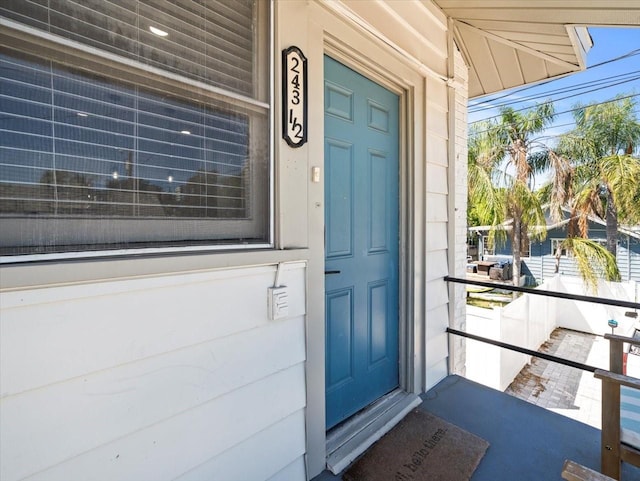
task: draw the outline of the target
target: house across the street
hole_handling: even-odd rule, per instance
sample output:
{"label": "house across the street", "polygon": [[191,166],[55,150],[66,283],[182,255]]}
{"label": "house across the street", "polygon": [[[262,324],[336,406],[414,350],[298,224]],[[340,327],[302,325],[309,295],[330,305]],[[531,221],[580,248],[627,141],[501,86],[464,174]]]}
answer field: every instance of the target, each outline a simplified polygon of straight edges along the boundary
{"label": "house across the street", "polygon": [[[549,219],[546,226],[546,238],[542,241],[528,239],[524,242],[520,252],[521,258],[521,274],[526,277],[525,285],[538,285],[557,274],[580,276],[577,266],[572,254],[560,245],[567,236],[570,213],[567,209],[563,209],[563,219],[558,222],[554,222]],[[489,235],[490,228],[486,226],[477,226],[468,228],[474,252],[476,258],[469,261],[476,261],[482,264],[492,266],[498,263],[507,263],[512,262],[512,244],[508,237],[504,242],[489,242]],[[616,258],[622,281],[633,280],[640,283],[640,233],[636,230],[619,226]],[[588,221],[588,238],[601,244],[606,247],[606,222],[591,216]],[[510,229],[508,220],[503,228]]]}

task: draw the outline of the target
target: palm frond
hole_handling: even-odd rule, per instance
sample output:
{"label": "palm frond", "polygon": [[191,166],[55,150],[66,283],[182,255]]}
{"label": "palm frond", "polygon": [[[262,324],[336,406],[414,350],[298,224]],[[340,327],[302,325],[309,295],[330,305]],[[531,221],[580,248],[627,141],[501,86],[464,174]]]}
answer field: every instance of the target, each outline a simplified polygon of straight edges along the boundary
{"label": "palm frond", "polygon": [[580,274],[588,286],[593,292],[597,292],[598,278],[603,277],[609,281],[620,281],[621,277],[617,264],[615,256],[599,243],[592,240],[579,237],[569,237],[562,242],[562,247],[571,251],[574,255],[577,267]]}
{"label": "palm frond", "polygon": [[620,220],[624,223],[640,217],[640,205],[637,201],[638,187],[640,184],[640,159],[627,155],[614,155],[601,159],[601,171],[603,179],[611,190],[619,215]]}

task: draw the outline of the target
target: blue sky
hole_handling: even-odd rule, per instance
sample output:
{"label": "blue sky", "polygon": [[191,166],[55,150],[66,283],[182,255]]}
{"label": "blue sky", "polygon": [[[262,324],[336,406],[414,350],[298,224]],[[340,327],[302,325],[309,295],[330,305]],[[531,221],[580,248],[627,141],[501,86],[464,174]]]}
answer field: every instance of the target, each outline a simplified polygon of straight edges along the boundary
{"label": "blue sky", "polygon": [[[552,136],[543,140],[552,145],[555,140],[554,136],[570,130],[573,118],[571,113],[559,113],[572,109],[576,103],[586,103],[606,101],[620,94],[637,94],[636,100],[638,104],[637,110],[640,119],[640,28],[589,28],[594,45],[587,57],[587,70],[524,90],[514,89],[512,94],[506,97],[504,92],[477,99],[472,99],[469,103],[469,122],[474,122],[497,114],[498,110],[494,108],[479,111],[478,109],[491,105],[496,105],[509,102],[509,106],[518,109],[530,106],[550,98],[554,100],[571,95],[571,98],[554,101],[557,115],[553,125],[544,135]],[[547,93],[552,90],[577,88],[580,84],[597,81],[612,83],[625,82],[605,88],[603,83],[584,86],[579,90],[565,92]],[[598,64],[635,51],[636,54],[625,59],[594,67]],[[622,76],[618,79],[604,80],[613,76]],[[532,96],[542,96],[533,100],[525,100]],[[589,93],[584,91],[598,89]],[[490,104],[479,104],[486,101]]]}

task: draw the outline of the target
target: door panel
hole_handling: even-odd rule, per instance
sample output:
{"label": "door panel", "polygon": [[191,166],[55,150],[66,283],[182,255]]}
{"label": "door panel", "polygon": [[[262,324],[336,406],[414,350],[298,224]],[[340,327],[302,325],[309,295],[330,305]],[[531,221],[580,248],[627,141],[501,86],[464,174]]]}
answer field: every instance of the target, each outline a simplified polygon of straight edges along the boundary
{"label": "door panel", "polygon": [[352,382],[353,378],[353,334],[352,330],[353,322],[353,294],[352,288],[327,293],[327,336],[332,342],[326,346],[329,360],[327,367],[327,389],[334,390],[341,384]]}
{"label": "door panel", "polygon": [[327,139],[325,143],[325,164],[326,178],[325,193],[331,202],[327,203],[325,210],[325,220],[326,238],[325,255],[327,259],[351,256],[353,247],[353,200],[352,196],[353,188],[353,149],[350,143],[338,141],[334,139]]}
{"label": "door panel", "polygon": [[398,144],[399,98],[395,94],[330,58],[325,56],[325,230],[326,363],[327,428],[332,427],[398,386],[398,309],[399,179]]}

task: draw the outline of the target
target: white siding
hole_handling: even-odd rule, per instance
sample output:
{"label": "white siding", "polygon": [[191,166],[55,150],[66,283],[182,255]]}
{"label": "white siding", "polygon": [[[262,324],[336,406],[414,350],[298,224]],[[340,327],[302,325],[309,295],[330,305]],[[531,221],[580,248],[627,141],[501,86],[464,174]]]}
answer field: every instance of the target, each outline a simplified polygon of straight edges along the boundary
{"label": "white siding", "polygon": [[[543,255],[537,255],[524,259],[523,262],[529,270],[531,274],[530,282],[541,283],[548,279],[553,278],[556,274],[555,270],[556,262],[555,256],[548,254]],[[626,281],[631,280],[640,281],[640,255],[626,248],[626,244],[623,242],[617,246],[617,262],[622,281]],[[559,273],[563,275],[575,277],[581,277],[575,259],[568,257],[560,257]]]}
{"label": "white siding", "polygon": [[435,71],[445,75],[446,71],[446,18],[440,10],[429,2],[381,2],[354,0],[342,0],[345,5],[359,17],[374,27],[379,35],[391,41],[399,50]]}
{"label": "white siding", "polygon": [[[467,99],[468,69],[460,52],[455,48],[455,55],[453,59],[455,78],[459,85],[455,92],[455,150],[453,183],[454,187],[453,198],[454,207],[452,216],[453,227],[452,225],[453,238],[449,241],[454,243],[453,247],[454,251],[452,275],[459,278],[466,278],[467,236],[467,128]],[[466,286],[459,284],[451,284],[449,290],[453,304],[450,310],[452,327],[464,331],[466,327]],[[449,364],[452,373],[464,375],[466,362],[465,355],[465,341],[462,337],[452,336],[450,345],[452,358]]]}
{"label": "white siding", "polygon": [[[305,359],[304,317],[305,313],[305,263],[283,265],[282,284],[289,286],[290,314],[285,320],[269,321],[267,314],[267,289],[275,279],[275,266],[256,267],[2,292],[1,319],[0,477],[5,481],[17,479],[75,480],[268,479],[304,455]],[[246,452],[252,452],[252,463],[245,462]]]}
{"label": "white siding", "polygon": [[[283,420],[268,427],[209,461],[178,478],[179,481],[224,480],[236,479],[241,480],[258,480],[275,473],[270,479],[303,480],[305,476],[303,457],[305,444],[304,433],[299,427],[304,424],[304,410],[299,410]],[[294,462],[282,469],[282,461],[293,457],[297,456]],[[287,477],[282,477],[285,472]]]}
{"label": "white siding", "polygon": [[298,458],[298,459],[271,477],[268,481],[289,481],[299,479],[305,479],[305,463],[303,458]]}
{"label": "white siding", "polygon": [[[443,277],[449,274],[463,278],[466,268],[466,208],[467,123],[466,113],[468,73],[461,54],[456,50],[452,64],[456,87],[453,96],[453,112],[448,111],[449,93],[446,85],[434,79],[427,79],[427,128],[426,231],[426,283],[427,301],[425,338],[426,388],[430,388],[451,371],[464,374],[464,344],[461,339],[453,338],[453,350],[449,353],[449,338],[445,332],[446,327],[464,328],[465,310],[464,286],[452,285],[448,291]],[[448,359],[451,353],[454,357],[449,364]],[[449,115],[455,116],[450,124]],[[450,134],[449,125],[453,130]],[[448,306],[450,299],[453,304]]]}
{"label": "white siding", "polygon": [[[622,280],[634,280],[640,283],[640,255],[638,251],[637,245],[640,244],[640,240],[634,238],[631,243],[631,249],[627,249],[628,245],[624,241],[618,245],[617,252],[617,260],[619,269],[621,274]],[[632,250],[634,246],[636,250]]]}
{"label": "white siding", "polygon": [[[425,351],[425,389],[429,389],[447,374],[448,345],[445,330],[448,325],[448,315],[447,311],[448,297],[447,286],[443,279],[448,273],[447,252],[448,242],[449,198],[449,167],[448,96],[447,87],[440,79],[426,78],[426,143],[427,147],[426,170],[426,201],[425,218],[426,222],[425,313],[425,329],[424,333]],[[446,35],[439,47],[446,53]]]}

